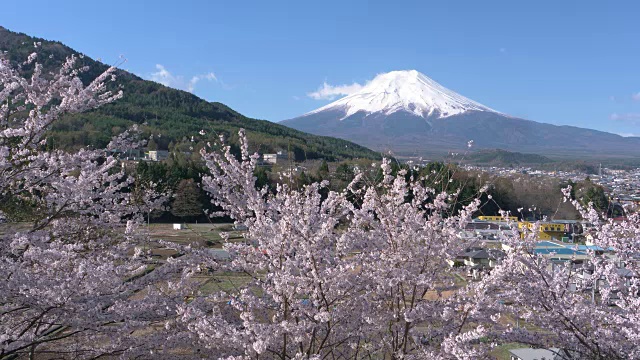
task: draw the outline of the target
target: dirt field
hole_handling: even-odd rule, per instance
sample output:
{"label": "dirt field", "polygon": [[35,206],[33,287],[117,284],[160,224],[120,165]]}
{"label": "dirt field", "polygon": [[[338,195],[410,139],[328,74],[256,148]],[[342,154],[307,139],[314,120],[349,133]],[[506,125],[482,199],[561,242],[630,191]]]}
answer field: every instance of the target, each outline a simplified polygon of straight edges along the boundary
{"label": "dirt field", "polygon": [[[184,245],[191,244],[196,244],[202,246],[217,248],[221,248],[222,242],[221,232],[227,232],[231,240],[242,240],[242,232],[233,230],[233,224],[183,224],[186,226],[181,230],[173,230],[173,224],[151,224],[148,229],[151,240],[165,240]],[[141,231],[145,231],[144,227]]]}

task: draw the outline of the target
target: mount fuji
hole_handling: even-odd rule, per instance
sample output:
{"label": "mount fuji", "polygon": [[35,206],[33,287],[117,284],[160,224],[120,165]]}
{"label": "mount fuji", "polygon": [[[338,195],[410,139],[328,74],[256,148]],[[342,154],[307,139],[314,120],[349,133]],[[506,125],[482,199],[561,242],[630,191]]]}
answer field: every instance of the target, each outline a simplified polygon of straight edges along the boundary
{"label": "mount fuji", "polygon": [[435,81],[415,70],[405,70],[380,74],[358,91],[320,108],[295,118],[282,121],[281,124],[313,134],[343,138],[375,150],[401,156],[439,156],[466,149],[469,140],[474,140],[474,147],[534,153],[560,158],[594,158],[640,156],[640,138],[629,138],[605,132],[569,126],[557,126],[509,116],[465,97],[441,85]]}

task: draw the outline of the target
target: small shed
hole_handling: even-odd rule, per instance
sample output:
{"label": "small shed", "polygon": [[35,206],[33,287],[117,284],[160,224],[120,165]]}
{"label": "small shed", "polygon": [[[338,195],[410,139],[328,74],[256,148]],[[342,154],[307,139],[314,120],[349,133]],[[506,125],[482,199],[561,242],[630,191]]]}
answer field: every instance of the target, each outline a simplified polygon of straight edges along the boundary
{"label": "small shed", "polygon": [[176,223],[173,224],[173,229],[176,230],[181,230],[185,228],[184,224]]}

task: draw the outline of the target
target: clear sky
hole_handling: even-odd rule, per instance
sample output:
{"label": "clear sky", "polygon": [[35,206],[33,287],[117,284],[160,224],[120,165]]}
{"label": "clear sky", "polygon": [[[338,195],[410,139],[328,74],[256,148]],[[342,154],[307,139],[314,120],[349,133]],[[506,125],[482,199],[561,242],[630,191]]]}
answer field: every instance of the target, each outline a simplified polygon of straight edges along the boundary
{"label": "clear sky", "polygon": [[0,8],[0,24],[12,30],[62,42],[81,52],[114,64],[122,53],[129,61],[122,67],[147,79],[155,79],[192,92],[204,99],[221,102],[250,117],[277,121],[297,116],[331,102],[309,96],[326,82],[329,87],[365,83],[379,73],[395,70],[415,69],[465,96],[505,113],[542,122],[580,126],[622,134],[640,134],[640,1],[489,1],[348,1],[280,1],[112,0],[108,2],[31,0],[3,2]]}

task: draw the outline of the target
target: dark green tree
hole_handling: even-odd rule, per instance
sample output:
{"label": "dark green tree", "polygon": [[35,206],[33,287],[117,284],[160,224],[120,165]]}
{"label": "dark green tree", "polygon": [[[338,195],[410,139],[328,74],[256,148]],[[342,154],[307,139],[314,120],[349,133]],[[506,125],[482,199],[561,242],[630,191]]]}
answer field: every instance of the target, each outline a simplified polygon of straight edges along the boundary
{"label": "dark green tree", "polygon": [[317,171],[317,176],[319,179],[320,180],[327,180],[329,177],[329,169],[327,161],[323,160],[320,166]]}
{"label": "dark green tree", "polygon": [[593,186],[586,189],[586,191],[582,197],[581,202],[586,205],[590,202],[592,202],[595,209],[599,211],[606,211],[609,207],[609,201],[607,196],[604,191],[604,189],[600,186]]}
{"label": "dark green tree", "polygon": [[308,176],[303,170],[297,177],[297,178],[296,182],[299,188],[302,188],[303,186],[312,184],[314,181],[314,180],[312,176]]}
{"label": "dark green tree", "polygon": [[347,163],[341,163],[336,169],[336,178],[347,183],[352,181],[353,180],[355,176],[354,172],[353,167]]}
{"label": "dark green tree", "polygon": [[261,167],[257,167],[254,171],[254,176],[255,174],[256,178],[255,184],[256,188],[261,189],[265,187],[263,186],[267,186],[271,187],[271,183],[269,177],[266,167],[259,166]]}
{"label": "dark green tree", "polygon": [[158,150],[158,145],[154,139],[152,138],[148,141],[147,146],[148,150],[153,151]]}
{"label": "dark green tree", "polygon": [[175,216],[185,219],[195,218],[203,213],[203,205],[200,199],[201,197],[201,191],[193,179],[182,179],[178,185],[175,192],[174,199],[171,206],[171,213]]}

